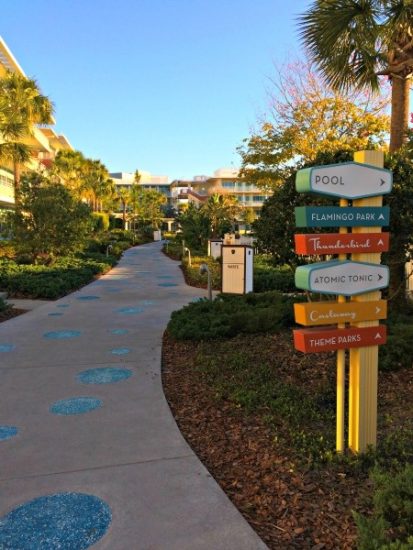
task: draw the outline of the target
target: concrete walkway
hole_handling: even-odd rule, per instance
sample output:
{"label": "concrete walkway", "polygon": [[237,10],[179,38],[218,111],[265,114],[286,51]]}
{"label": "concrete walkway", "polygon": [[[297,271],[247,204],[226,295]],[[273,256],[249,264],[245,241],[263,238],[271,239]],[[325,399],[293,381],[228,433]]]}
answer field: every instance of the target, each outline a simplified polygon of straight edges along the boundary
{"label": "concrete walkway", "polygon": [[[185,285],[178,263],[168,259],[160,251],[160,242],[128,250],[116,268],[97,281],[60,300],[46,304],[0,325],[0,426],[17,427],[17,435],[0,441],[0,548],[16,548],[2,545],[2,519],[15,508],[36,498],[57,493],[80,493],[96,496],[109,506],[111,513],[109,528],[92,548],[116,550],[253,550],[266,548],[225,495],[182,438],[168,407],[162,389],[160,365],[162,335],[172,311],[206,292]],[[85,402],[95,408],[84,414],[68,414],[81,411]],[[81,398],[68,404],[61,400]],[[20,529],[17,519],[13,529]]]}

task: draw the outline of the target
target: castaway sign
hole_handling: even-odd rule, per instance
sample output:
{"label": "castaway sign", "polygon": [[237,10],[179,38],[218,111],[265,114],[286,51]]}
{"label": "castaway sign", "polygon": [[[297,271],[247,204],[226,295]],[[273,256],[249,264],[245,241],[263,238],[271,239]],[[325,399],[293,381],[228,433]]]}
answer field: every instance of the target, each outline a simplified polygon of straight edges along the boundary
{"label": "castaway sign", "polygon": [[389,268],[384,265],[350,261],[333,261],[329,262],[321,262],[298,267],[295,273],[295,284],[298,288],[324,294],[336,294],[346,296],[351,296],[376,290],[387,287],[389,282]]}
{"label": "castaway sign", "polygon": [[337,323],[355,323],[365,321],[387,319],[387,304],[386,300],[377,300],[369,302],[358,302],[354,301],[344,302],[337,302],[329,301],[298,303],[294,304],[295,323],[306,326],[314,326],[327,325]]}
{"label": "castaway sign", "polygon": [[354,162],[335,164],[315,167],[299,170],[296,177],[296,188],[298,192],[309,192],[349,199],[356,199],[390,193],[392,186],[392,172],[388,170]]}

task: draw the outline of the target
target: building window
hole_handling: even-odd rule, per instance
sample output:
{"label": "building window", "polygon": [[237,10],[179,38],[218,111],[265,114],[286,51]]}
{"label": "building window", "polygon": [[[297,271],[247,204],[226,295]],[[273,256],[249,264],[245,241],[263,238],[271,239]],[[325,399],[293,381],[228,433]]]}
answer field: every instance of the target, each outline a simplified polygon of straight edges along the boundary
{"label": "building window", "polygon": [[223,182],[223,188],[232,189],[236,188],[235,187],[235,182]]}

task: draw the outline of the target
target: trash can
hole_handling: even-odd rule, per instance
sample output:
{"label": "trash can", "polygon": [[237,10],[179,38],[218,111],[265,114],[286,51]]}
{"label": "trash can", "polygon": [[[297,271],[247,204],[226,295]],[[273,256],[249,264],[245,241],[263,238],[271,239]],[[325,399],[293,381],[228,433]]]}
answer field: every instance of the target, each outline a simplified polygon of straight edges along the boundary
{"label": "trash can", "polygon": [[253,259],[254,251],[253,247],[242,245],[222,245],[222,285],[221,289],[222,293],[237,294],[245,294],[253,291]]}

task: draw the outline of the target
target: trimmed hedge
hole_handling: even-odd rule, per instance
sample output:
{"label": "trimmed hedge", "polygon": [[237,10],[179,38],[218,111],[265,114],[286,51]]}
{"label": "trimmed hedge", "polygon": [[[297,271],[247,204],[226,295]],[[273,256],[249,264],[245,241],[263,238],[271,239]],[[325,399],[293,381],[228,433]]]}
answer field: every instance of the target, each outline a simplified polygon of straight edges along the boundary
{"label": "trimmed hedge", "polygon": [[0,289],[8,292],[11,297],[25,297],[51,299],[56,299],[87,284],[97,275],[106,272],[111,268],[113,261],[102,262],[91,259],[64,257],[58,259],[52,266],[34,265],[20,265],[13,261],[0,260]]}
{"label": "trimmed hedge", "polygon": [[178,311],[173,312],[167,329],[176,340],[192,340],[199,341],[204,340],[229,338],[241,333],[248,333],[252,334],[270,332],[276,332],[284,327],[288,327],[294,325],[293,304],[303,298],[286,296],[274,291],[260,294],[252,293],[242,296],[219,295],[214,301],[202,300],[188,305]]}

